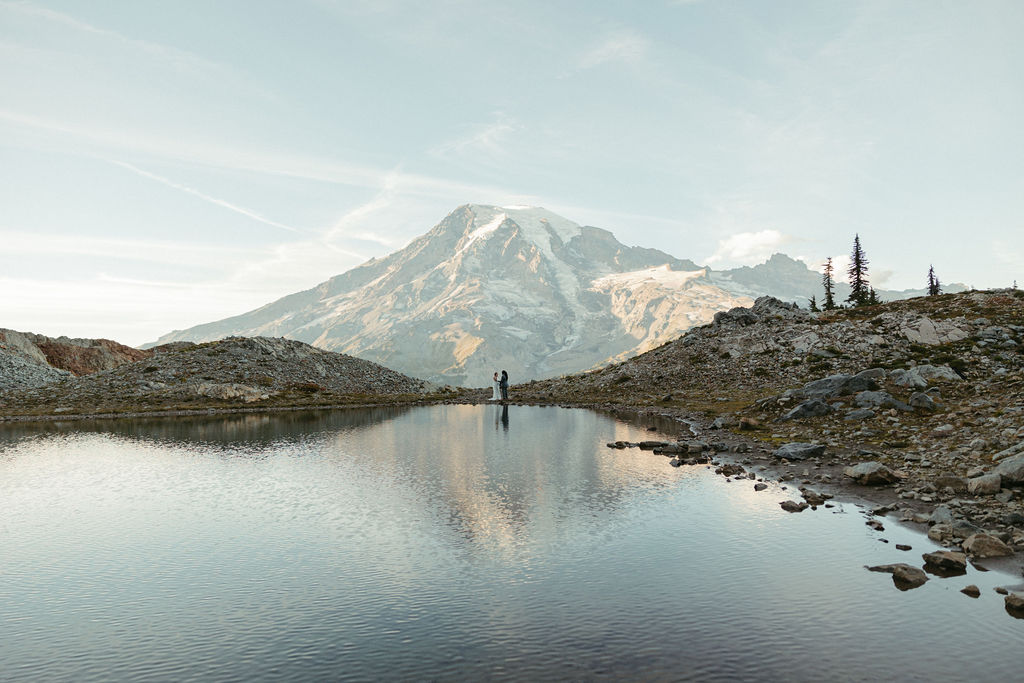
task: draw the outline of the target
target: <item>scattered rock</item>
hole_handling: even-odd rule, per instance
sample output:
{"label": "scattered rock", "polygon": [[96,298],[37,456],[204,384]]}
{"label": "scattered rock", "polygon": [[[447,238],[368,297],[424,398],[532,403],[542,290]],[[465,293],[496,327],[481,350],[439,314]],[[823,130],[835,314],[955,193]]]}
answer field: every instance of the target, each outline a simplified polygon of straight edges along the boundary
{"label": "scattered rock", "polygon": [[869,571],[889,573],[893,575],[894,584],[901,590],[907,590],[921,586],[929,580],[924,571],[919,568],[903,563],[890,564],[868,567]]}
{"label": "scattered rock", "polygon": [[853,466],[844,468],[844,475],[853,479],[857,483],[862,485],[875,486],[887,485],[895,483],[899,478],[897,474],[884,465],[876,461],[869,461]]}
{"label": "scattered rock", "polygon": [[780,502],[780,507],[784,510],[791,513],[800,512],[810,507],[806,502],[798,502],[790,500]]}
{"label": "scattered rock", "polygon": [[999,493],[1001,489],[1001,475],[997,473],[991,473],[968,480],[967,485],[968,492],[974,495],[991,495]]}
{"label": "scattered rock", "polygon": [[783,458],[791,461],[796,460],[805,460],[810,458],[822,456],[825,452],[826,446],[822,444],[791,442],[780,447],[773,452],[773,457],[781,459]]}
{"label": "scattered rock", "polygon": [[960,592],[972,598],[979,598],[981,593],[979,587],[973,584],[971,584],[960,590]]}
{"label": "scattered rock", "polygon": [[953,570],[961,570],[966,571],[967,563],[967,559],[964,553],[943,550],[929,553],[924,553],[922,556],[926,564],[944,569]]}
{"label": "scattered rock", "polygon": [[1004,542],[989,534],[981,533],[975,533],[966,539],[962,545],[965,552],[976,558],[984,558],[1009,556],[1013,554],[1013,550],[1007,546]]}
{"label": "scattered rock", "polygon": [[829,404],[819,399],[811,399],[798,405],[777,420],[781,422],[797,419],[824,416],[834,411]]}

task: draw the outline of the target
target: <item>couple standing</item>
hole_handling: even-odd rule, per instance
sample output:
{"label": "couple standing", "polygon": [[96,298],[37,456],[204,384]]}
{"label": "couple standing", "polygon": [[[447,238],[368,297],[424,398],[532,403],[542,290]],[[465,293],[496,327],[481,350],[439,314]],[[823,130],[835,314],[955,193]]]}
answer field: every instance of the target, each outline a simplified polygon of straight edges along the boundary
{"label": "couple standing", "polygon": [[493,376],[493,392],[490,401],[503,400],[508,400],[508,388],[509,384],[507,371],[502,370],[499,378],[499,373],[495,372]]}

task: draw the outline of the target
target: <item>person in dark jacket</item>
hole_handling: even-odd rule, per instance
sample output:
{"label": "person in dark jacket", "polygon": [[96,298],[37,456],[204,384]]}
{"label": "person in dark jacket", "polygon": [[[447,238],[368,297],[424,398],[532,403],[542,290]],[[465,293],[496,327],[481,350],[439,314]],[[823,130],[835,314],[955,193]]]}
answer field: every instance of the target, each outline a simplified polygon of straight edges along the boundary
{"label": "person in dark jacket", "polygon": [[507,371],[502,370],[499,385],[501,393],[501,399],[508,401],[508,390],[509,384]]}

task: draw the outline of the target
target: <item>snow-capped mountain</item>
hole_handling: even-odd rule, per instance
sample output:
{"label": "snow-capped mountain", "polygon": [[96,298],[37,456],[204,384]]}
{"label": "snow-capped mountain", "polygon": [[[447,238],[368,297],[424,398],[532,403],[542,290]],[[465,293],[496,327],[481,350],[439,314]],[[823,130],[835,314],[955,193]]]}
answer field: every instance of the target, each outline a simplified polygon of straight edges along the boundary
{"label": "snow-capped mountain", "polygon": [[[624,246],[609,231],[576,224],[540,207],[462,205],[429,232],[388,257],[371,260],[309,290],[293,294],[248,313],[165,335],[156,342],[208,341],[229,336],[283,336],[371,360],[409,375],[456,385],[487,386],[494,370],[508,369],[513,383],[576,372],[647,350],[713,318],[714,312],[752,303],[754,297],[767,293],[793,299],[796,292],[804,300],[816,291],[819,276],[801,263],[778,255],[765,266],[791,271],[790,276],[773,280],[770,272],[754,269],[715,272],[657,250]],[[800,268],[807,284],[800,285]]]}

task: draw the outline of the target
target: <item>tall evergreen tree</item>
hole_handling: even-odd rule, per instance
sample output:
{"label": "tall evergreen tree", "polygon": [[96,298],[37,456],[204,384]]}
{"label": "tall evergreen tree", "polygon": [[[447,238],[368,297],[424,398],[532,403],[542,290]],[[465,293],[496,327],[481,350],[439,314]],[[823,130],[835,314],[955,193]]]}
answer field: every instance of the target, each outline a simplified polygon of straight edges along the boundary
{"label": "tall evergreen tree", "polygon": [[933,266],[930,265],[928,276],[928,296],[935,296],[941,294],[941,285],[937,276],[935,275]]}
{"label": "tall evergreen tree", "polygon": [[822,282],[825,290],[825,298],[823,304],[823,310],[827,311],[835,309],[836,305],[834,300],[833,289],[834,284],[833,277],[834,270],[831,257],[828,257],[824,266]]}
{"label": "tall evergreen tree", "polygon": [[816,300],[816,296],[812,294],[809,304],[809,310],[813,312],[818,312],[819,310]]}
{"label": "tall evergreen tree", "polygon": [[869,297],[868,262],[861,246],[858,232],[855,236],[853,248],[851,254],[851,262],[847,272],[851,289],[851,293],[847,299],[853,306],[867,305]]}

